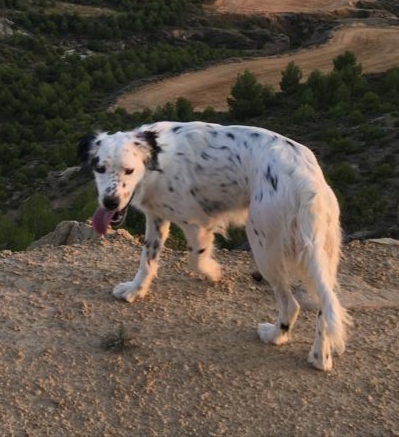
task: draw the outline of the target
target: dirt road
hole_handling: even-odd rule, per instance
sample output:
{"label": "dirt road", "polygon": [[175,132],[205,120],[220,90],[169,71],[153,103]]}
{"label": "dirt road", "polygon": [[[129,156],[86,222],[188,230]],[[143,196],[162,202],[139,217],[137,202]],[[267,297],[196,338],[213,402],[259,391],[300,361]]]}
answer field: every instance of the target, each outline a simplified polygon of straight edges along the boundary
{"label": "dirt road", "polygon": [[292,12],[305,12],[328,11],[338,9],[344,7],[349,7],[354,5],[355,1],[341,0],[304,0],[300,1],[296,0],[284,0],[280,1],[272,0],[218,0],[214,3],[216,8],[220,13],[227,12],[241,14],[256,14],[268,12],[269,13]]}
{"label": "dirt road", "polygon": [[354,52],[358,60],[363,66],[364,72],[382,72],[393,66],[399,66],[399,27],[390,27],[384,28],[370,27],[360,24],[349,27],[342,27],[333,34],[331,41],[327,44],[276,57],[259,58],[240,62],[227,63],[209,68],[196,72],[182,74],[176,77],[149,84],[132,92],[127,93],[118,98],[112,108],[122,107],[131,112],[138,111],[148,108],[153,109],[169,101],[173,102],[180,96],[189,99],[197,110],[202,110],[209,106],[217,110],[227,110],[227,99],[238,75],[247,69],[255,73],[259,81],[273,86],[278,89],[282,71],[290,61],[294,61],[302,70],[305,78],[312,71],[316,69],[326,72],[332,70],[332,60],[337,56],[347,50]]}
{"label": "dirt road", "polygon": [[[116,282],[130,280],[138,265],[140,249],[138,240],[118,234],[105,240],[87,244],[53,248],[45,247],[21,253],[0,252],[0,433],[2,437],[72,437],[208,437],[212,436],[273,437],[343,436],[347,437],[398,436],[399,350],[398,324],[399,314],[399,246],[356,242],[345,248],[345,257],[341,266],[342,298],[354,319],[347,350],[341,357],[335,357],[333,372],[326,374],[314,369],[305,361],[314,336],[315,310],[302,309],[291,343],[278,347],[262,344],[256,336],[257,322],[274,320],[277,308],[267,284],[254,282],[250,274],[254,268],[250,253],[217,251],[216,255],[224,268],[224,278],[217,286],[186,270],[186,252],[165,251],[158,278],[146,298],[131,305],[117,301],[110,294]],[[131,341],[124,352],[104,350],[104,341],[116,337],[122,323]]]}

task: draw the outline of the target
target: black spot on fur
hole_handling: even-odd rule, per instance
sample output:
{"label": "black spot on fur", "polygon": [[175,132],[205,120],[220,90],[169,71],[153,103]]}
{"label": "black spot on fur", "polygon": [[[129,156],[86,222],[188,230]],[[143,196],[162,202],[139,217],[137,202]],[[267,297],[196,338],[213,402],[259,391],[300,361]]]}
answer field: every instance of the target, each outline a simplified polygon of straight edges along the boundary
{"label": "black spot on fur", "polygon": [[233,140],[235,140],[235,135],[230,132],[229,132],[225,135],[228,137],[232,139]]}
{"label": "black spot on fur", "polygon": [[240,165],[242,164],[241,158],[238,154],[234,155],[236,156],[236,158]]}
{"label": "black spot on fur", "polygon": [[257,132],[253,132],[249,135],[253,138],[258,138],[260,134]]}
{"label": "black spot on fur", "polygon": [[198,164],[195,165],[195,170],[196,172],[200,172],[204,171],[204,167],[202,165]]}
{"label": "black spot on fur", "polygon": [[174,192],[174,190],[173,186],[170,185],[168,188],[169,192]]}
{"label": "black spot on fur", "polygon": [[190,189],[190,194],[194,197],[196,197],[196,194],[194,189]]}
{"label": "black spot on fur", "polygon": [[263,199],[263,191],[261,191],[255,195],[255,201],[259,202],[260,203]]}
{"label": "black spot on fur", "polygon": [[202,199],[198,201],[201,207],[206,214],[211,215],[215,213],[224,211],[225,210],[225,206],[223,202],[219,201],[215,201],[206,199]]}
{"label": "black spot on fur", "polygon": [[278,180],[277,176],[272,174],[270,165],[269,167],[268,165],[267,170],[264,174],[265,178],[271,185],[275,192],[276,191],[277,191],[278,184]]}
{"label": "black spot on fur", "polygon": [[156,251],[159,249],[160,243],[158,240],[155,240],[153,244],[153,250]]}
{"label": "black spot on fur", "polygon": [[77,153],[78,157],[83,165],[83,169],[87,171],[90,170],[90,164],[91,164],[89,159],[90,155],[90,151],[93,145],[94,140],[96,139],[97,135],[90,133],[80,138],[78,144],[78,148]]}
{"label": "black spot on fur", "polygon": [[192,252],[193,250],[194,249],[190,246],[187,247],[187,248],[189,252]]}
{"label": "black spot on fur", "polygon": [[319,358],[318,353],[314,352],[314,354],[313,355],[316,360]]}
{"label": "black spot on fur", "polygon": [[244,148],[247,149],[249,148],[249,146],[247,142],[245,140],[244,142],[243,145],[244,143]]}
{"label": "black spot on fur", "polygon": [[291,141],[289,140],[285,140],[286,143],[290,146],[296,151],[297,149],[296,150],[296,145]]}
{"label": "black spot on fur", "polygon": [[206,248],[202,248],[204,249],[199,249],[198,252],[198,254],[201,254],[205,252],[206,250]]}
{"label": "black spot on fur", "polygon": [[148,168],[153,171],[158,171],[162,172],[159,166],[158,156],[162,151],[162,149],[159,145],[157,141],[157,133],[152,131],[145,131],[137,135],[146,142],[150,149],[150,158],[147,162]]}
{"label": "black spot on fur", "polygon": [[176,126],[172,128],[172,130],[174,133],[178,133],[182,128],[182,126]]}
{"label": "black spot on fur", "polygon": [[259,234],[259,232],[255,229],[254,228],[254,233],[257,237]]}
{"label": "black spot on fur", "polygon": [[211,135],[214,137],[218,136],[218,132],[216,130],[212,130],[214,131],[211,131]]}
{"label": "black spot on fur", "polygon": [[154,225],[157,233],[159,234],[160,231],[160,227],[162,223],[162,219],[158,218],[157,217],[154,221]]}
{"label": "black spot on fur", "polygon": [[286,332],[290,331],[289,330],[289,324],[287,324],[281,323],[280,326],[281,331]]}
{"label": "black spot on fur", "polygon": [[176,211],[175,210],[174,208],[169,205],[165,204],[163,204],[163,207],[170,210],[172,212]]}
{"label": "black spot on fur", "polygon": [[202,159],[207,160],[211,159],[211,156],[205,152],[204,151],[201,155],[201,157]]}
{"label": "black spot on fur", "polygon": [[321,317],[322,315],[322,310],[319,310],[318,315],[318,317]]}

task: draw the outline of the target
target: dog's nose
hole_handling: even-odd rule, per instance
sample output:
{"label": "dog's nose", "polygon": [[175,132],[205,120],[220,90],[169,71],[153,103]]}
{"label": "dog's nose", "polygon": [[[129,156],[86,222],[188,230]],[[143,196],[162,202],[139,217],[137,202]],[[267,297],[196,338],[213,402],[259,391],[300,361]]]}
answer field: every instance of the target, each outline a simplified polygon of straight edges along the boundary
{"label": "dog's nose", "polygon": [[106,209],[111,210],[116,210],[119,205],[119,197],[117,196],[108,196],[103,199],[103,204]]}

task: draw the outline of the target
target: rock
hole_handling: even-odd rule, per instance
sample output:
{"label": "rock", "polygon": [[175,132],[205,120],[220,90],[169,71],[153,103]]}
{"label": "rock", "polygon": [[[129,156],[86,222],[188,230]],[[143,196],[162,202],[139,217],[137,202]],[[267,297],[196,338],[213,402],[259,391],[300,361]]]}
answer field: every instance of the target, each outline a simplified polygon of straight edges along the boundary
{"label": "rock", "polygon": [[371,239],[367,241],[369,241],[377,244],[392,245],[399,245],[399,240],[398,240],[391,238],[382,238],[378,239]]}
{"label": "rock", "polygon": [[30,245],[27,250],[32,250],[45,245],[56,246],[77,244],[81,244],[85,241],[99,239],[100,237],[91,226],[85,223],[80,223],[76,221],[63,221],[57,225],[54,231],[41,238]]}

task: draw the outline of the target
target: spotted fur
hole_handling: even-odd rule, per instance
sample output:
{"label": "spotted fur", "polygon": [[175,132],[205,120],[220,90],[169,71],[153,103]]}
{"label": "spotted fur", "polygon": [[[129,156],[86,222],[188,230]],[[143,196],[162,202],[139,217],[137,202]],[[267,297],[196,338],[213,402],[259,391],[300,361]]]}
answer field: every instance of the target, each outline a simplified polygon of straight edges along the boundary
{"label": "spotted fur", "polygon": [[188,255],[191,267],[217,282],[221,276],[221,268],[212,255],[214,233],[224,234],[229,224],[244,225],[259,272],[269,281],[275,293],[279,309],[277,322],[259,324],[258,331],[261,340],[267,343],[281,344],[288,341],[299,312],[299,306],[290,289],[293,279],[300,279],[319,299],[320,312],[316,318],[316,337],[308,359],[317,369],[330,370],[332,366],[331,351],[342,353],[345,347],[346,329],[350,319],[335,294],[341,239],[338,202],[326,181],[314,155],[307,147],[270,131],[254,127],[236,126],[224,126],[199,122],[182,123],[172,122],[161,122],[143,126],[133,131],[110,134],[102,133],[82,140],[79,153],[85,163],[93,166],[100,203],[104,208],[112,204],[117,212],[123,210],[130,204],[143,211],[146,217],[146,231],[139,269],[133,281],[119,284],[112,293],[118,298],[130,302],[145,295],[157,270],[159,254],[168,235],[170,222],[176,223],[184,231],[189,248]]}

